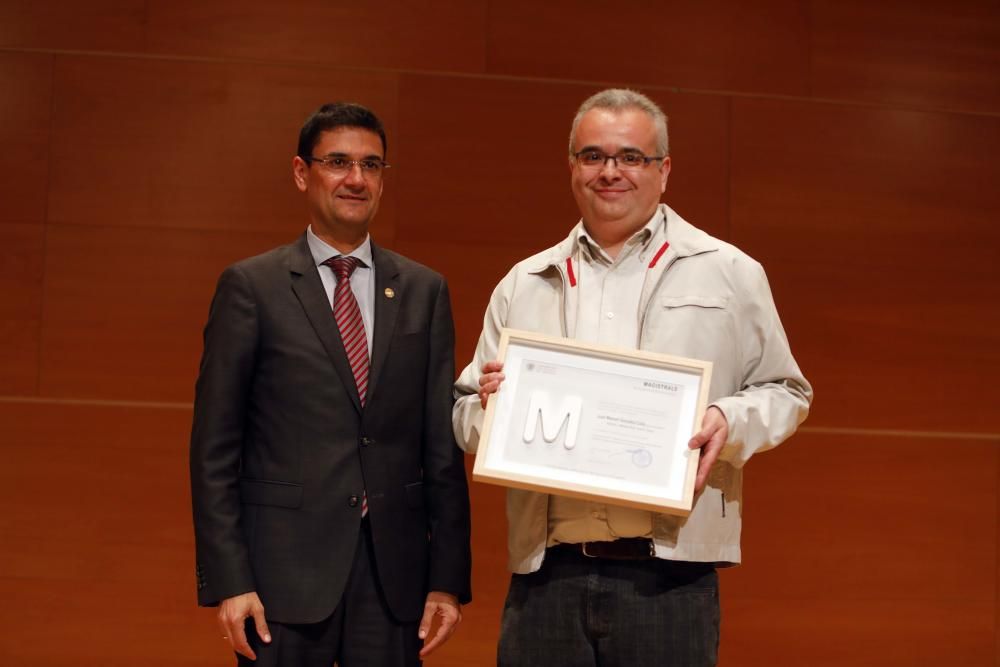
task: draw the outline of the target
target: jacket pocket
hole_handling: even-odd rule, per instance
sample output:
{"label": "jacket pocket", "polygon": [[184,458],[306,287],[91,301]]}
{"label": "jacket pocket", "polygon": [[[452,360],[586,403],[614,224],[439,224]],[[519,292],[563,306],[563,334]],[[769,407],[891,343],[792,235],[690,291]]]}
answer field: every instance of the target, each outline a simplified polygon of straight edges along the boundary
{"label": "jacket pocket", "polygon": [[695,307],[725,309],[728,304],[728,300],[726,297],[689,295],[691,296],[666,296],[662,298],[661,303],[666,308]]}
{"label": "jacket pocket", "polygon": [[406,501],[408,506],[413,509],[418,509],[424,507],[423,482],[413,482],[415,483],[407,484],[404,488]]}
{"label": "jacket pocket", "polygon": [[303,485],[287,482],[251,479],[243,478],[240,482],[240,495],[242,503],[246,504],[274,506],[288,508],[297,508],[301,506],[303,493]]}

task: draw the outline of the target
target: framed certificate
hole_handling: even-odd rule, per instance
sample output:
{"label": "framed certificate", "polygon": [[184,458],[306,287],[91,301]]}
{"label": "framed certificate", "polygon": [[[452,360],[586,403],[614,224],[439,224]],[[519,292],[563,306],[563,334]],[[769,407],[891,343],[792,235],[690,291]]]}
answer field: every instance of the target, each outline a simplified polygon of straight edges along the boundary
{"label": "framed certificate", "polygon": [[504,364],[505,381],[489,399],[472,477],[477,481],[682,515],[691,511],[699,451],[688,449],[688,441],[699,429],[706,406],[712,363],[641,351],[599,346],[517,330],[502,329],[498,357]]}

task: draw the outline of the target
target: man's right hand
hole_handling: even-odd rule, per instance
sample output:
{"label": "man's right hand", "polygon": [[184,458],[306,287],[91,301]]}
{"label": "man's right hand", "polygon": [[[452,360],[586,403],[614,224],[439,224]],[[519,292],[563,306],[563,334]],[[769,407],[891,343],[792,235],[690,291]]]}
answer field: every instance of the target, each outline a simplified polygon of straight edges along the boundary
{"label": "man's right hand", "polygon": [[248,643],[245,631],[245,619],[252,616],[255,624],[257,633],[265,643],[270,643],[271,637],[265,619],[264,608],[256,592],[249,592],[223,600],[219,608],[217,617],[223,638],[228,641],[234,651],[252,660],[256,660],[256,655]]}
{"label": "man's right hand", "polygon": [[478,393],[481,400],[481,405],[484,410],[486,407],[489,395],[497,391],[506,376],[501,372],[503,368],[503,363],[498,361],[485,362],[481,370],[481,375],[479,379],[480,389]]}

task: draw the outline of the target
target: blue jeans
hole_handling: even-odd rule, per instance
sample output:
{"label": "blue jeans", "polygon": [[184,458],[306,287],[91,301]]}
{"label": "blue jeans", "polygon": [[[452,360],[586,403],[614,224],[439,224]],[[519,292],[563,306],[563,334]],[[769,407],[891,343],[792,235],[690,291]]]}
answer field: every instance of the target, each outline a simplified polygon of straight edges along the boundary
{"label": "blue jeans", "polygon": [[499,667],[705,667],[717,665],[720,620],[718,578],[713,564],[655,560],[607,560],[590,558],[563,547],[550,548],[538,573],[513,574],[503,614],[498,651]]}

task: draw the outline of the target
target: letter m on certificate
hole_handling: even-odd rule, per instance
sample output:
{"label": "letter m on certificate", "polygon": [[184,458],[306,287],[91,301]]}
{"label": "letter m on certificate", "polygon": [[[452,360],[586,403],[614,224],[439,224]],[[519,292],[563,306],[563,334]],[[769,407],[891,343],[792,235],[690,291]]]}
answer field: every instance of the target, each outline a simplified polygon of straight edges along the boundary
{"label": "letter m on certificate", "polygon": [[531,393],[524,427],[523,438],[526,443],[532,442],[535,438],[540,422],[543,437],[545,441],[550,443],[555,441],[561,429],[564,422],[568,421],[564,445],[566,449],[575,448],[582,408],[582,399],[577,396],[562,396],[557,407],[553,407],[553,401],[548,392],[537,390]]}

